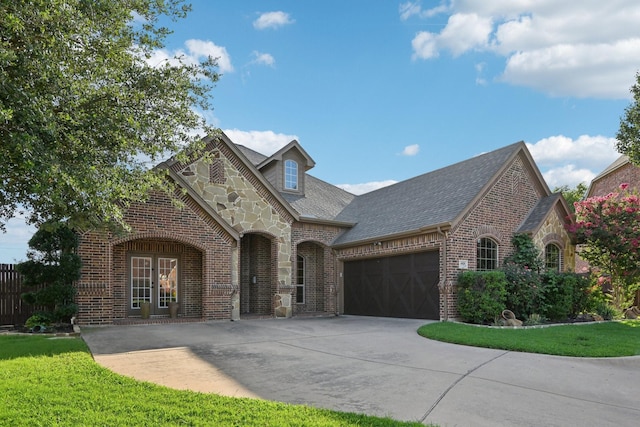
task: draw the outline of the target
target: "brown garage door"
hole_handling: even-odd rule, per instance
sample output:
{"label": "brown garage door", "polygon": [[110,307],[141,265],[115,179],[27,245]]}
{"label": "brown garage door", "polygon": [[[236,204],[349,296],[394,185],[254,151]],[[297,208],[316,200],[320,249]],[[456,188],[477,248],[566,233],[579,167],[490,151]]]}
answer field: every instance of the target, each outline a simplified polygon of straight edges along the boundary
{"label": "brown garage door", "polygon": [[391,317],[429,319],[439,320],[439,255],[438,251],[429,251],[405,255],[345,262],[344,267],[344,308],[345,314]]}

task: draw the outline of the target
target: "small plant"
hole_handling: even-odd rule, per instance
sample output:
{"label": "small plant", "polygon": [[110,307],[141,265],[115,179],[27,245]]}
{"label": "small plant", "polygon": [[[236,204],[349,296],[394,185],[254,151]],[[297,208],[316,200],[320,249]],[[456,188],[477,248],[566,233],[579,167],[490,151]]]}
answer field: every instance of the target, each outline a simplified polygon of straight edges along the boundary
{"label": "small plant", "polygon": [[43,313],[37,313],[28,318],[25,323],[25,328],[31,329],[37,326],[49,326],[51,322],[50,318],[47,314]]}
{"label": "small plant", "polygon": [[611,305],[605,302],[600,301],[596,304],[595,308],[595,312],[599,315],[605,320],[612,320],[620,316],[619,312]]}
{"label": "small plant", "polygon": [[527,317],[523,323],[526,326],[531,326],[538,325],[542,324],[546,322],[546,318],[545,317],[541,315],[536,313],[533,313],[528,316]]}

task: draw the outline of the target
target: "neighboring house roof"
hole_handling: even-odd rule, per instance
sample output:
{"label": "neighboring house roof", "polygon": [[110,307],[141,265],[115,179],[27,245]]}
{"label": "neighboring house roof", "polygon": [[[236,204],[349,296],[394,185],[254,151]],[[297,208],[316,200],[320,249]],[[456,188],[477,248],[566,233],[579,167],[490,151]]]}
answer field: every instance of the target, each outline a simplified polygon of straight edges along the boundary
{"label": "neighboring house roof", "polygon": [[555,193],[546,197],[542,197],[516,232],[519,233],[528,233],[535,234],[543,224],[548,216],[554,209],[558,203],[564,204],[563,209],[567,212],[569,212],[568,207],[561,193]]}
{"label": "neighboring house roof", "polygon": [[625,155],[621,155],[621,156],[608,166],[599,174],[592,180],[595,181],[609,174],[615,170],[621,167],[630,162],[629,158]]}
{"label": "neighboring house roof", "polygon": [[[325,220],[334,221],[336,217],[356,196],[344,190],[310,175],[305,173],[305,195],[283,192],[279,193],[299,214],[301,218]],[[274,156],[268,157],[242,145],[235,145],[255,166],[267,164]],[[286,147],[292,147],[290,142]]]}
{"label": "neighboring house roof", "polygon": [[585,198],[593,197],[592,191],[593,192],[595,187],[594,183],[604,178],[617,170],[630,163],[630,159],[626,155],[622,155],[608,166],[599,174],[594,178],[592,180],[586,193]]}
{"label": "neighboring house roof", "polygon": [[359,196],[336,217],[337,220],[357,222],[355,226],[344,233],[333,242],[335,246],[345,245],[389,236],[413,233],[417,231],[449,226],[457,222],[486,190],[515,157],[522,152],[530,161],[535,173],[538,177],[544,193],[549,194],[549,190],[532,160],[523,142],[519,142],[488,153],[483,154],[441,169],[418,176]]}

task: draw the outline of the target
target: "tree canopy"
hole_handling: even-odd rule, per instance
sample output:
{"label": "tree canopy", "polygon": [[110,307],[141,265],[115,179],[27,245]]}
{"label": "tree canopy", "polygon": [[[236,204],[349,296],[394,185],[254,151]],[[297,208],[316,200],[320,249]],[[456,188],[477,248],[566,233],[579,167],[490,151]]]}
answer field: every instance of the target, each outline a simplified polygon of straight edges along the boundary
{"label": "tree canopy", "polygon": [[95,226],[99,224],[124,225],[123,212],[130,203],[144,200],[151,189],[161,189],[171,194],[173,186],[163,176],[166,172],[148,167],[169,156],[201,149],[201,136],[194,134],[197,128],[210,133],[201,113],[210,108],[209,93],[218,78],[215,58],[208,58],[196,64],[179,57],[156,64],[149,63],[155,50],[163,48],[163,41],[170,31],[159,22],[183,18],[190,9],[179,0],[34,0],[28,2],[3,0],[0,5],[0,151],[3,160],[0,170],[0,229],[17,212],[23,209],[28,212],[30,223],[40,224],[48,220],[68,221],[71,227]]}
{"label": "tree canopy", "polygon": [[574,203],[582,200],[585,196],[589,187],[583,182],[578,184],[575,188],[571,188],[566,185],[561,186],[553,189],[553,193],[561,192],[563,195],[572,213],[575,213],[575,208]]}
{"label": "tree canopy", "polygon": [[613,289],[613,304],[621,310],[630,297],[630,292],[636,288],[640,273],[640,196],[634,191],[630,191],[626,183],[620,186],[619,190],[602,197],[598,196],[589,198],[576,203],[576,221],[567,226],[568,230],[575,234],[578,242],[587,245],[579,255],[603,273],[610,275]]}
{"label": "tree canopy", "polygon": [[627,107],[621,120],[619,129],[616,135],[617,141],[616,147],[618,152],[627,155],[632,163],[636,165],[640,165],[640,72],[636,76],[636,82],[630,89],[633,95],[634,101]]}

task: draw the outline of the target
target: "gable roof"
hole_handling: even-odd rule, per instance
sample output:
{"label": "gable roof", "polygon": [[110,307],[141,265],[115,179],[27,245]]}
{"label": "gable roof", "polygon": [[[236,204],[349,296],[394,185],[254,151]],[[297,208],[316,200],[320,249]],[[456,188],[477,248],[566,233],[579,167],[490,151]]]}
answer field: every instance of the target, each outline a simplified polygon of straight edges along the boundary
{"label": "gable roof", "polygon": [[549,215],[559,203],[561,205],[561,209],[565,212],[565,216],[569,216],[569,209],[564,198],[561,193],[555,193],[545,197],[542,197],[534,207],[516,232],[519,233],[528,233],[535,234],[540,228],[542,226]]}
{"label": "gable roof", "polygon": [[586,198],[593,196],[592,191],[594,187],[594,183],[598,181],[619,169],[626,165],[630,163],[630,159],[626,155],[622,155],[615,160],[615,161],[605,168],[602,172],[592,179],[587,190],[585,197]]}
{"label": "gable roof", "polygon": [[268,164],[274,161],[281,161],[284,153],[288,152],[295,149],[302,155],[305,160],[304,169],[306,171],[314,167],[315,166],[315,162],[302,147],[297,140],[293,140],[280,149],[275,153],[268,157],[265,156],[265,159],[255,166],[259,169],[261,169]]}
{"label": "gable roof", "polygon": [[[279,195],[290,204],[294,210],[298,212],[301,220],[305,219],[316,220],[335,221],[337,216],[347,205],[353,201],[356,196],[342,189],[310,175],[305,173],[305,195],[284,192]],[[234,144],[237,149],[249,160],[257,167],[267,164],[274,156],[268,157],[249,148],[241,145]],[[353,225],[348,221],[341,224],[347,226]],[[283,152],[288,151],[280,149],[279,151]]]}
{"label": "gable roof", "polygon": [[359,196],[336,217],[337,220],[357,222],[355,226],[338,237],[334,242],[334,246],[340,246],[392,236],[414,233],[442,227],[450,227],[458,221],[485,192],[518,155],[522,154],[531,166],[543,194],[551,194],[524,143],[519,142],[425,174]]}
{"label": "gable roof", "polygon": [[[295,220],[299,220],[299,214],[281,195],[256,167],[254,163],[240,150],[236,144],[232,142],[225,133],[221,131],[205,138],[206,144],[205,150],[210,151],[218,144],[222,144],[227,147],[256,178],[273,196],[282,206],[287,213],[292,216]],[[172,177],[180,186],[187,188],[188,191],[193,190],[176,172],[186,166],[186,163],[179,162],[173,157],[155,166],[161,168],[165,168],[169,170]],[[200,157],[191,157],[188,163],[196,161]]]}

